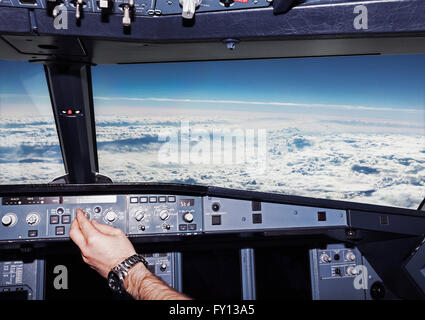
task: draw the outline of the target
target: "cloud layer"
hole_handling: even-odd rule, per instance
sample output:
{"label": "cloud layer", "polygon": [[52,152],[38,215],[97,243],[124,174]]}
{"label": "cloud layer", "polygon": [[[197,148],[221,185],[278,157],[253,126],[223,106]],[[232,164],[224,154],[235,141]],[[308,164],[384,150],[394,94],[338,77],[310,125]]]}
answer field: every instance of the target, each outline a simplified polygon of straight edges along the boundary
{"label": "cloud layer", "polygon": [[[286,118],[271,115],[236,117],[230,113],[212,114],[176,117],[164,115],[160,117],[142,116],[108,116],[97,115],[97,133],[100,171],[117,182],[171,182],[197,184],[334,199],[340,199],[411,208],[416,208],[425,196],[425,136],[416,130],[404,135],[401,124],[381,124],[373,128],[373,123],[359,120],[346,124],[342,121],[323,123],[321,119]],[[60,150],[55,127],[51,119],[40,117],[31,117],[31,119],[3,118],[0,122],[0,183],[45,183],[64,173]],[[189,158],[186,150],[178,150],[178,139],[174,142],[168,133],[179,133],[181,120],[190,121],[192,139],[189,150],[198,150],[203,141],[201,133],[222,133],[227,130],[231,136],[237,128],[242,135],[249,129],[265,129],[267,133],[265,166],[261,167],[246,157],[245,162],[225,164],[221,161],[209,163],[213,156],[205,163],[163,162],[161,150],[167,145],[173,147],[179,160]],[[235,157],[236,147],[223,148],[224,157]]]}

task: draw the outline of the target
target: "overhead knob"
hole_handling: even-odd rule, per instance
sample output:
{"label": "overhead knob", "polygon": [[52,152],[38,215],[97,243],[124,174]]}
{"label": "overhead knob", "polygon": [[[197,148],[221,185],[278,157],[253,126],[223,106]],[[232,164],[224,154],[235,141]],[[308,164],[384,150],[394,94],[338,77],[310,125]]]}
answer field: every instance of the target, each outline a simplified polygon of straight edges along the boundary
{"label": "overhead knob", "polygon": [[4,215],[1,220],[2,224],[2,225],[7,227],[9,226],[13,226],[17,221],[17,217],[13,214],[9,214],[11,213]]}
{"label": "overhead knob", "polygon": [[114,222],[117,218],[118,217],[116,213],[117,212],[110,210],[112,211],[108,211],[105,216],[106,221],[110,222]]}
{"label": "overhead knob", "polygon": [[183,218],[185,222],[191,223],[193,221],[194,217],[192,213],[190,212],[186,212],[185,214],[184,212]]}
{"label": "overhead knob", "polygon": [[108,9],[109,5],[109,0],[100,0],[98,4],[99,4],[99,8],[102,9]]}
{"label": "overhead knob", "polygon": [[120,7],[123,11],[123,17],[122,22],[124,27],[129,27],[131,24],[130,10],[134,7],[134,2],[135,1],[131,0],[127,3],[124,3],[120,5]]}
{"label": "overhead knob", "polygon": [[169,211],[166,209],[162,210],[161,209],[159,216],[161,220],[166,220],[169,216]]}
{"label": "overhead knob", "polygon": [[186,19],[192,19],[195,13],[196,7],[198,7],[200,4],[200,0],[179,0],[179,2],[182,7],[182,17]]}
{"label": "overhead knob", "polygon": [[134,216],[137,221],[141,221],[144,218],[145,212],[141,210],[140,210],[136,211],[136,212]]}
{"label": "overhead knob", "polygon": [[75,16],[77,20],[81,18],[81,10],[83,6],[83,0],[77,0],[75,4],[75,10],[76,8]]}

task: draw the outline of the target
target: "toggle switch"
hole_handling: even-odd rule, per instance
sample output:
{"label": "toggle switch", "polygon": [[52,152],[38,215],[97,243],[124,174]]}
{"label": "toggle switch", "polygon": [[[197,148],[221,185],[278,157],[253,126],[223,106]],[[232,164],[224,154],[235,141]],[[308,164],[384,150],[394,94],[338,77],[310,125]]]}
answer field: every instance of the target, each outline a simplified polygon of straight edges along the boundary
{"label": "toggle switch", "polygon": [[78,21],[81,17],[81,11],[84,4],[83,0],[76,0],[75,5],[75,6],[76,11],[75,16]]}
{"label": "toggle switch", "polygon": [[98,5],[99,8],[102,9],[108,9],[109,7],[109,0],[99,0]]}
{"label": "toggle switch", "polygon": [[127,3],[121,4],[120,7],[123,11],[123,17],[122,22],[124,27],[129,27],[131,24],[130,10],[134,7],[134,0],[131,0]]}
{"label": "toggle switch", "polygon": [[200,4],[200,0],[179,0],[179,2],[182,7],[182,17],[186,19],[192,19],[195,13],[196,7],[198,7]]}

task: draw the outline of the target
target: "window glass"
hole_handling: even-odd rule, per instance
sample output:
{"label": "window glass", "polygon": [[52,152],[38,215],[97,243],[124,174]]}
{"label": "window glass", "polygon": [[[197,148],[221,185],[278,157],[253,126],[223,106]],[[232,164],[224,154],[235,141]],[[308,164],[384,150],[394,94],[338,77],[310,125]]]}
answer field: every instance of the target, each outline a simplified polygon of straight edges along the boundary
{"label": "window glass", "polygon": [[25,62],[0,61],[0,184],[41,183],[49,183],[55,178],[64,174],[64,169],[59,142],[55,125],[46,81],[42,65]]}
{"label": "window glass", "polygon": [[425,195],[425,96],[425,55],[395,55],[229,61],[188,62],[93,67],[93,79],[100,172],[109,176],[115,181],[169,182],[206,185],[389,205],[416,209]]}

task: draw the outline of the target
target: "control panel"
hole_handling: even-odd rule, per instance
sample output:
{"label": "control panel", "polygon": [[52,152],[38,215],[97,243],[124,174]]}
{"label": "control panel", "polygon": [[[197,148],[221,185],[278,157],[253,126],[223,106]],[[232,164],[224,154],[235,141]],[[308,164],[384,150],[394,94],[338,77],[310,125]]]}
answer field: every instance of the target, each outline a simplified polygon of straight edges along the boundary
{"label": "control panel", "polygon": [[89,13],[96,13],[105,16],[115,14],[123,16],[123,26],[129,26],[132,22],[135,16],[149,16],[172,15],[180,14],[185,19],[193,19],[195,12],[204,12],[245,9],[262,8],[270,6],[273,0],[0,0],[0,6],[19,7],[47,10],[48,14],[55,18],[62,12],[73,14],[77,20],[84,19],[84,14]]}
{"label": "control panel", "polygon": [[71,224],[76,215],[77,209],[82,209],[89,219],[121,229],[130,237],[171,236],[188,236],[211,233],[229,233],[249,231],[262,231],[287,230],[313,228],[343,228],[347,226],[347,214],[345,210],[330,209],[314,207],[243,200],[203,196],[193,196],[166,194],[135,194],[123,195],[112,195],[56,196],[42,197],[6,197],[0,198],[0,242],[11,242],[16,240],[67,239]]}
{"label": "control panel", "polygon": [[75,217],[77,209],[82,209],[89,220],[93,220],[121,229],[129,236],[136,235],[196,234],[202,231],[203,222],[202,217],[202,203],[201,198],[172,195],[103,195],[99,196],[75,196],[53,197],[17,197],[1,198],[0,215],[1,219],[0,230],[0,240],[14,240],[68,238],[71,223]]}
{"label": "control panel", "polygon": [[206,232],[238,231],[243,230],[276,230],[302,228],[321,227],[332,227],[345,226],[347,223],[346,210],[327,209],[314,207],[287,205],[255,201],[249,201],[210,197],[204,197],[204,224]]}
{"label": "control panel", "polygon": [[202,231],[203,220],[202,219],[202,198],[198,197],[190,197],[171,195],[131,195],[129,198],[129,208],[128,213],[129,217],[128,230],[128,235],[155,234],[165,234],[169,233],[188,234],[196,234]]}
{"label": "control panel", "polygon": [[39,300],[43,299],[44,291],[44,260],[34,260],[33,262],[13,261],[0,261],[0,300]]}
{"label": "control panel", "polygon": [[324,249],[314,249],[310,250],[310,267],[312,290],[312,298],[315,300],[371,300],[394,299],[396,298],[384,284],[373,268],[357,248],[348,248],[341,244],[329,245]]}
{"label": "control panel", "polygon": [[182,292],[182,280],[181,257],[181,253],[172,252],[174,253],[163,253],[143,254],[143,255],[148,263],[148,268],[150,272],[160,278],[171,287],[178,291]]}

